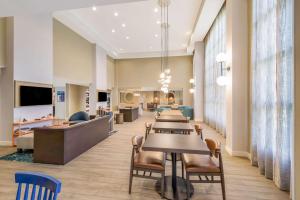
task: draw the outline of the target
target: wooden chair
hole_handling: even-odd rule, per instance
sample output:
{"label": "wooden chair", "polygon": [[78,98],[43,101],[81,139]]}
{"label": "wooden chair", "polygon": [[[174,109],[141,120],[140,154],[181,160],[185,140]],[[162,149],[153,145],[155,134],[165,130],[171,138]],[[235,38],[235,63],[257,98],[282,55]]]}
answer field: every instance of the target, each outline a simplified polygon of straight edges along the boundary
{"label": "wooden chair", "polygon": [[203,140],[203,136],[202,129],[200,125],[201,124],[195,124],[195,127],[194,125],[197,135],[198,135],[202,138],[200,139]]}
{"label": "wooden chair", "polygon": [[[161,180],[161,193],[162,197],[164,196],[164,192],[165,170],[165,154],[161,152],[143,151],[141,151],[142,141],[143,143],[143,137],[141,136],[133,136],[132,141],[133,149],[132,147],[131,165],[130,169],[129,188],[129,194],[131,194],[132,183],[133,177],[146,178],[148,179]],[[160,177],[154,176],[152,176],[152,173],[160,174]],[[142,174],[139,173],[141,170]],[[149,172],[148,176],[147,172]]]}
{"label": "wooden chair", "polygon": [[146,140],[151,130],[152,126],[152,124],[151,123],[147,123],[146,121],[145,126],[145,140]]}
{"label": "wooden chair", "polygon": [[[52,177],[42,174],[38,173],[24,172],[17,172],[15,175],[15,182],[18,183],[18,188],[16,198],[16,200],[20,200],[22,195],[24,200],[28,200],[28,199],[30,195],[30,199],[34,199],[41,200],[41,199],[48,200],[56,200],[57,198],[58,193],[60,193],[61,189],[61,182]],[[22,194],[22,184],[25,184],[25,189],[23,195]],[[31,193],[30,191],[30,185],[32,185]],[[38,192],[36,197],[36,192],[38,188]]]}
{"label": "wooden chair", "polygon": [[[190,194],[190,183],[221,183],[223,200],[226,200],[225,185],[222,157],[220,147],[216,142],[210,139],[204,139],[210,151],[210,155],[190,154],[183,154],[183,161],[186,172],[187,190],[187,195]],[[193,176],[197,176],[197,180],[189,178]],[[219,179],[214,179],[217,177]],[[188,200],[190,196],[188,195]]]}

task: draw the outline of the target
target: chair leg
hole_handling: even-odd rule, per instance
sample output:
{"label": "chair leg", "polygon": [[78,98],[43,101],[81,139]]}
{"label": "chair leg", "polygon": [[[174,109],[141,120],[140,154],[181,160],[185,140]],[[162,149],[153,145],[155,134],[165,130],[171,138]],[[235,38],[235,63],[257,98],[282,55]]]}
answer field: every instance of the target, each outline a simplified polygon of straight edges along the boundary
{"label": "chair leg", "polygon": [[164,198],[165,189],[164,184],[165,186],[165,172],[164,172],[160,175],[162,176],[161,179],[161,197]]}
{"label": "chair leg", "polygon": [[133,171],[131,168],[130,172],[129,183],[129,194],[131,194],[132,183],[133,179]]}
{"label": "chair leg", "polygon": [[188,200],[190,199],[190,186],[189,175],[186,171],[186,185],[187,199]]}
{"label": "chair leg", "polygon": [[181,154],[181,164],[182,170],[181,168],[182,172],[182,177],[184,180],[184,166],[182,156]]}
{"label": "chair leg", "polygon": [[225,184],[224,174],[221,175],[221,180],[222,194],[223,200],[226,200]]}

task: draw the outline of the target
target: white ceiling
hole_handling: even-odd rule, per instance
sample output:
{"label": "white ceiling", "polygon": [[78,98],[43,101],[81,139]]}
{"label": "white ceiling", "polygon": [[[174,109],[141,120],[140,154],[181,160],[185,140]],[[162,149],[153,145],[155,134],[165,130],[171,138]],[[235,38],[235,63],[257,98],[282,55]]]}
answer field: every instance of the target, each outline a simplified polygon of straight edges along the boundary
{"label": "white ceiling", "polygon": [[135,1],[145,1],[143,0],[0,0],[0,17],[14,16],[18,15],[31,14],[44,13],[48,12],[49,13],[60,10],[73,9],[75,9],[87,7],[94,5],[101,5],[121,3]]}
{"label": "white ceiling", "polygon": [[[147,1],[135,2],[118,4],[101,6],[97,6],[97,10],[93,11],[91,7],[80,9],[56,12],[55,17],[60,21],[68,26],[92,42],[96,43],[106,49],[109,54],[116,58],[143,57],[151,57],[160,55],[160,25],[156,23],[160,20],[160,8],[157,3],[157,0],[149,0]],[[187,55],[186,49],[195,25],[199,12],[202,0],[171,0],[171,4],[169,8],[169,22],[170,26],[169,33],[170,43],[169,48],[172,55]],[[159,12],[154,12],[154,8],[158,8]],[[122,27],[123,22],[127,27]],[[114,28],[115,33],[111,33]],[[113,15],[117,12],[118,16]],[[129,39],[125,39],[128,35]],[[158,37],[155,37],[156,33]]]}

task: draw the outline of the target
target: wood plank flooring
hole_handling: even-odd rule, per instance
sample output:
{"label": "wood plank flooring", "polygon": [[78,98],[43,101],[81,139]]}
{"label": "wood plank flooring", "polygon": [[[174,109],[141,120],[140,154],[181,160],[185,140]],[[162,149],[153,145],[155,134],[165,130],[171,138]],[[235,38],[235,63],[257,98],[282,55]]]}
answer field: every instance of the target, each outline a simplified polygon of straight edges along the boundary
{"label": "wood plank flooring", "polygon": [[[14,173],[17,171],[33,171],[46,173],[55,177],[62,181],[62,191],[58,198],[61,200],[135,200],[161,199],[154,189],[155,181],[135,178],[133,182],[132,194],[128,195],[128,184],[129,170],[131,151],[131,137],[134,135],[144,135],[144,122],[151,122],[154,118],[152,113],[145,112],[144,116],[132,123],[127,123],[120,125],[115,125],[115,128],[118,132],[69,163],[64,166],[49,165],[6,161],[0,161],[0,200],[11,200],[15,199],[16,187],[14,180]],[[254,200],[285,200],[289,199],[289,194],[276,188],[272,181],[260,175],[258,169],[251,166],[249,160],[238,158],[230,157],[223,151],[224,157],[225,179],[227,195],[227,200]],[[219,184],[194,184],[195,189],[195,193],[192,199],[197,200],[221,200],[221,188]],[[224,144],[224,139],[212,129],[205,127],[204,136],[216,139]],[[11,148],[0,148],[0,155],[6,154],[14,150]],[[167,174],[170,174],[171,168],[169,161],[167,167]],[[180,166],[178,166],[178,173],[180,173]]]}

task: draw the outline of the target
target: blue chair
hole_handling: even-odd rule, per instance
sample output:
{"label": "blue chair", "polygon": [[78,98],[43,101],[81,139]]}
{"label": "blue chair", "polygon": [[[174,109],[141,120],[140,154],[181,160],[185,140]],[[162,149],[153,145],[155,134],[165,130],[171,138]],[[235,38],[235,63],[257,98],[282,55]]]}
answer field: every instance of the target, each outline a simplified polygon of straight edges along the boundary
{"label": "blue chair", "polygon": [[[17,193],[16,200],[21,200],[22,192],[22,184],[25,184],[25,190],[23,194],[23,200],[28,200],[29,194],[31,200],[36,200],[34,199],[41,200],[56,200],[57,198],[58,193],[60,193],[61,189],[61,182],[50,176],[44,175],[44,174],[28,172],[17,172],[15,175],[15,182],[18,183],[18,188]],[[32,185],[32,189],[30,193],[29,189],[30,185]],[[36,192],[38,188],[37,198],[36,197]]]}
{"label": "blue chair", "polygon": [[85,112],[81,111],[79,112],[77,112],[72,115],[69,119],[70,122],[78,123],[90,120],[89,114]]}

